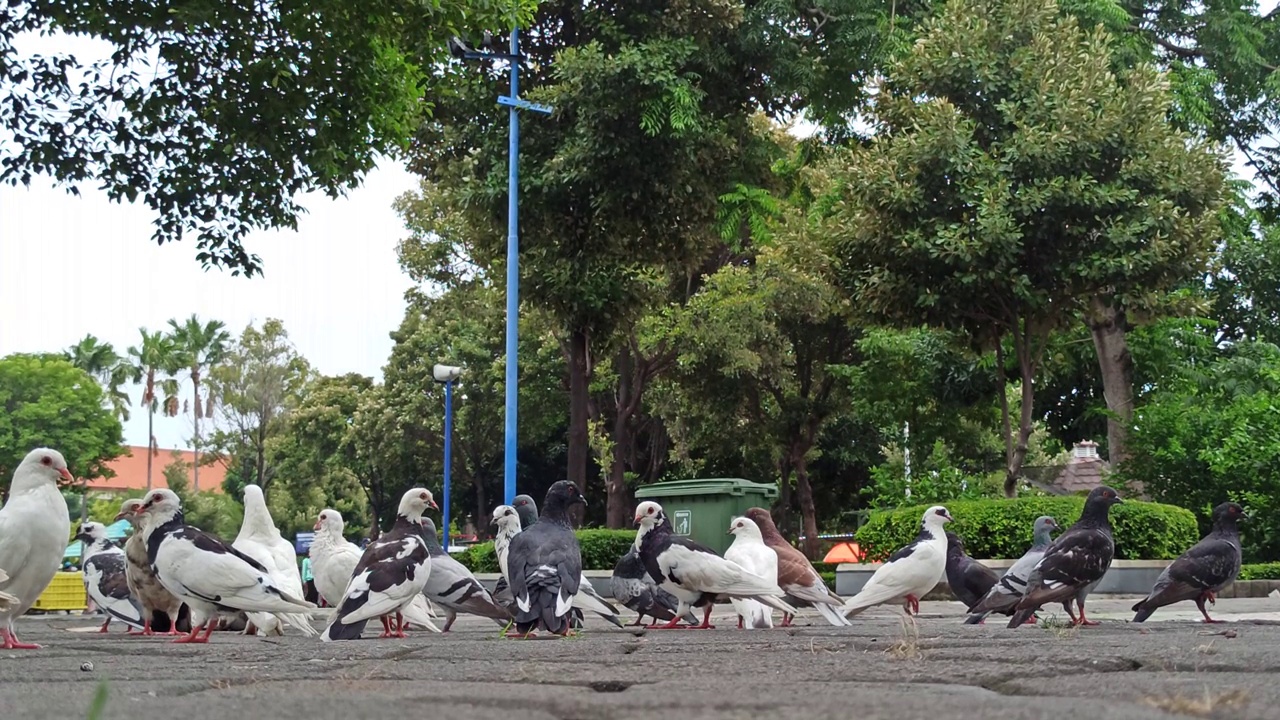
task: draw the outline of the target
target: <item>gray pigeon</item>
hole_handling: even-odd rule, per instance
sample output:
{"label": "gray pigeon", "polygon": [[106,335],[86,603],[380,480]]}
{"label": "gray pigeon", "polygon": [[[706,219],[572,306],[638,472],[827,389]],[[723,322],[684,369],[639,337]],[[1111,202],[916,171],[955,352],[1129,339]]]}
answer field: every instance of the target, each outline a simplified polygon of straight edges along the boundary
{"label": "gray pigeon", "polygon": [[[591,610],[619,628],[624,626],[619,617],[616,609],[601,597],[584,574],[580,580],[579,592],[575,597],[574,607],[570,610],[570,623],[572,628],[581,629],[584,625],[583,608]],[[514,497],[512,504],[520,519],[522,531],[538,521],[538,511],[536,503],[530,495],[521,494]],[[495,587],[495,596],[502,592],[504,601],[511,594],[506,585],[506,579],[501,577]]]}
{"label": "gray pigeon", "polygon": [[[646,614],[656,621],[671,621],[680,603],[675,596],[659,587],[648,574],[637,548],[633,545],[629,550],[617,563],[610,581],[611,594],[626,607],[638,613],[637,619],[632,625],[641,625]],[[688,611],[683,618],[691,625],[695,625],[699,622],[694,612]]]}
{"label": "gray pigeon", "polygon": [[950,590],[967,608],[973,608],[995,586],[999,579],[996,572],[968,556],[965,550],[963,541],[956,533],[946,532],[948,542],[945,574]]}
{"label": "gray pigeon", "polygon": [[512,538],[508,552],[508,571],[511,588],[517,607],[515,622],[517,633],[528,636],[539,627],[556,634],[567,635],[570,629],[569,614],[582,579],[582,565],[579,544],[570,524],[569,509],[574,504],[585,504],[585,499],[575,484],[567,481],[557,481],[548,491],[544,505],[544,513],[535,523]]}
{"label": "gray pigeon", "polygon": [[493,619],[498,625],[505,627],[511,618],[506,608],[499,604],[489,592],[465,566],[447,554],[439,544],[436,527],[430,518],[424,516],[421,520],[423,528],[423,534],[431,560],[431,569],[422,593],[433,603],[444,609],[447,619],[440,632],[448,632],[458,613],[465,613]]}
{"label": "gray pigeon", "polygon": [[[1080,519],[1051,544],[1028,578],[1027,592],[1018,602],[1008,628],[1015,628],[1025,623],[1040,606],[1054,602],[1063,602],[1074,625],[1097,625],[1086,618],[1084,606],[1085,597],[1107,572],[1114,557],[1114,541],[1108,513],[1113,505],[1123,502],[1115,490],[1101,485],[1089,493]],[[1077,603],[1080,613],[1078,618],[1071,612],[1070,603],[1073,598]]]}
{"label": "gray pigeon", "polygon": [[1028,578],[1052,541],[1051,531],[1060,528],[1051,516],[1040,516],[1035,521],[1033,527],[1033,543],[1026,553],[1013,564],[977,604],[970,608],[971,615],[966,619],[965,624],[981,624],[989,613],[994,612],[1011,615],[1014,607],[1025,593]]}
{"label": "gray pigeon", "polygon": [[1240,538],[1237,521],[1248,518],[1241,506],[1233,502],[1225,502],[1214,508],[1212,530],[1208,535],[1166,567],[1157,580],[1150,594],[1131,608],[1137,613],[1133,622],[1142,623],[1159,608],[1186,600],[1193,600],[1207,623],[1219,622],[1212,619],[1206,611],[1205,602],[1215,603],[1215,594],[1234,581],[1240,572],[1242,559]]}

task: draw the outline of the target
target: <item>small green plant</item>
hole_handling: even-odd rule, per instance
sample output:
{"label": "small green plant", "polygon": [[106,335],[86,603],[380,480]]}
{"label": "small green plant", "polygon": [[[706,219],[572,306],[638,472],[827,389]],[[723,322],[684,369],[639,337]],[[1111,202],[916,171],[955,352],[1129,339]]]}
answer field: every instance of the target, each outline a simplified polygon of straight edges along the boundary
{"label": "small green plant", "polygon": [[87,720],[99,720],[103,715],[109,696],[108,686],[105,680],[98,683],[93,697],[91,701],[87,715]]}
{"label": "small green plant", "polygon": [[1280,562],[1268,562],[1270,563],[1247,564],[1242,566],[1238,579],[1242,581],[1253,580],[1280,580]]}

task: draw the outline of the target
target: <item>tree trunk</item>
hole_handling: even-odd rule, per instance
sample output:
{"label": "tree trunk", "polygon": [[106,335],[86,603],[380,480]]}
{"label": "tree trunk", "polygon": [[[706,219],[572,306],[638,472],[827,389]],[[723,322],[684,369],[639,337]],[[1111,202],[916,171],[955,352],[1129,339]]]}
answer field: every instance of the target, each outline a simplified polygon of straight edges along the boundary
{"label": "tree trunk", "polygon": [[790,458],[784,455],[779,461],[780,492],[778,501],[772,510],[775,524],[785,536],[791,535],[793,528],[791,511],[792,507],[792,497],[790,479],[792,468]]}
{"label": "tree trunk", "polygon": [[806,556],[811,560],[817,559],[820,545],[816,520],[816,509],[812,490],[807,471],[806,448],[797,447],[793,449],[791,464],[794,468],[797,482],[796,492],[800,507],[802,519],[802,533],[805,537],[801,547]]}
{"label": "tree trunk", "polygon": [[149,493],[152,489],[152,475],[154,444],[155,446],[153,425],[154,419],[154,397],[148,404],[148,435],[147,458],[146,483],[146,491]]}
{"label": "tree trunk", "polygon": [[200,423],[201,409],[199,390],[199,370],[193,367],[191,375],[193,386],[193,395],[194,399],[193,414],[194,431],[193,446],[193,492],[197,493],[200,491],[199,478]]}
{"label": "tree trunk", "polygon": [[[584,495],[586,494],[586,476],[589,451],[589,394],[590,372],[588,336],[584,330],[576,329],[570,333],[568,340],[568,360],[570,403],[567,455],[567,479],[575,484]],[[575,506],[575,511],[581,511]]]}
{"label": "tree trunk", "polygon": [[492,517],[487,506],[487,493],[485,492],[484,481],[478,474],[473,474],[471,477],[472,484],[476,492],[476,521],[477,539],[492,534],[488,531],[490,527],[489,522]]}
{"label": "tree trunk", "polygon": [[1131,424],[1134,404],[1133,393],[1133,360],[1127,344],[1128,323],[1125,311],[1101,296],[1092,297],[1088,323],[1094,343],[1101,373],[1105,400],[1110,413],[1107,420],[1108,459],[1114,469],[1128,459],[1127,446],[1128,430]]}
{"label": "tree trunk", "polygon": [[1021,332],[1015,329],[1014,338],[1015,350],[1018,361],[1021,380],[1021,397],[1020,420],[1016,443],[1008,462],[1004,487],[1006,497],[1013,498],[1017,496],[1017,484],[1028,450],[1028,443],[1033,427],[1034,380],[1037,365],[1034,352],[1031,346],[1031,332],[1029,324],[1024,320]]}

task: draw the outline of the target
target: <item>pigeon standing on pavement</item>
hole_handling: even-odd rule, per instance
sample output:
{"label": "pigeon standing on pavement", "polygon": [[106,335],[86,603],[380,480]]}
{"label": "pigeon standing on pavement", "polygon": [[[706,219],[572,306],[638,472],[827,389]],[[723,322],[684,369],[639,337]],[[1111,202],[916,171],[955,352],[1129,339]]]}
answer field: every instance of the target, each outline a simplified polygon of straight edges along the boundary
{"label": "pigeon standing on pavement", "polygon": [[948,585],[955,597],[969,609],[977,605],[999,581],[999,575],[993,570],[971,558],[965,551],[963,540],[956,534],[947,531],[946,536],[948,541],[945,574]]}
{"label": "pigeon standing on pavement", "polygon": [[1233,502],[1219,504],[1213,511],[1211,532],[1164,569],[1157,580],[1150,594],[1131,608],[1137,613],[1132,622],[1144,622],[1157,608],[1192,599],[1203,616],[1205,623],[1215,623],[1205,609],[1205,602],[1216,603],[1216,594],[1236,579],[1241,569],[1242,555],[1238,521],[1248,517],[1241,506]]}
{"label": "pigeon standing on pavement", "polygon": [[190,630],[189,611],[183,614],[184,603],[165,588],[158,578],[148,559],[147,547],[140,528],[143,499],[127,499],[122,504],[120,512],[116,515],[115,520],[126,519],[134,529],[124,545],[126,561],[126,579],[130,591],[144,608],[144,624],[141,634],[150,636],[158,631],[153,627],[158,621],[162,632],[172,635],[178,635]]}
{"label": "pigeon standing on pavement", "polygon": [[919,599],[932,590],[945,577],[946,543],[944,525],[953,519],[944,506],[932,506],[923,514],[921,531],[912,542],[896,551],[879,567],[859,593],[846,601],[843,611],[847,618],[876,605],[892,602],[904,602],[908,614],[919,614]]}
{"label": "pigeon standing on pavement", "polygon": [[500,505],[494,509],[491,523],[496,529],[493,541],[500,572],[500,576],[497,580],[492,594],[496,602],[504,607],[514,616],[515,612],[515,601],[510,589],[508,577],[507,558],[510,540],[522,530],[520,517],[512,506]]}
{"label": "pigeon standing on pavement", "polygon": [[[1109,517],[1110,507],[1123,501],[1114,489],[1100,485],[1087,495],[1081,518],[1055,540],[1046,551],[1029,576],[1025,595],[1018,602],[1008,627],[1015,628],[1025,623],[1040,606],[1054,602],[1062,602],[1075,625],[1097,625],[1086,618],[1084,604],[1088,593],[1104,576],[1114,558],[1114,542]],[[1071,611],[1070,603],[1074,599],[1079,609],[1078,619]]]}
{"label": "pigeon standing on pavement", "polygon": [[[778,562],[777,571],[778,584],[785,591],[787,601],[794,603],[798,601],[816,608],[820,615],[832,626],[846,626],[851,624],[839,610],[846,601],[831,590],[805,555],[789,543],[778,530],[769,511],[759,507],[752,507],[744,514],[758,526],[764,543],[776,553]],[[791,626],[791,616],[784,616],[782,626]]]}
{"label": "pigeon standing on pavement", "polygon": [[[268,508],[261,487],[255,484],[249,484],[244,487],[243,502],[244,511],[241,528],[232,545],[235,549],[255,559],[266,568],[271,578],[280,589],[294,597],[304,597],[304,590],[293,544],[284,539],[276,526]],[[244,633],[265,635],[282,635],[285,622],[311,638],[318,634],[305,613],[248,613],[248,623]]]}
{"label": "pigeon standing on pavement", "polygon": [[[638,613],[638,617],[632,625],[641,625],[646,614],[654,619],[655,625],[659,621],[671,621],[676,617],[675,613],[679,607],[679,601],[670,593],[658,586],[649,575],[640,556],[638,546],[634,544],[619,560],[614,569],[610,584],[611,595],[626,607]],[[683,617],[691,626],[699,623],[693,612],[687,612]]]}
{"label": "pigeon standing on pavement", "polygon": [[15,599],[0,608],[0,649],[39,649],[39,645],[20,642],[14,633],[13,619],[21,616],[29,610],[52,581],[60,565],[70,532],[70,522],[67,505],[57,486],[58,480],[73,481],[63,456],[54,449],[39,448],[27,454],[15,470],[10,487],[8,500],[0,510],[0,570],[7,576],[0,580],[0,592]]}
{"label": "pigeon standing on pavement", "polygon": [[1032,571],[1052,542],[1051,532],[1061,528],[1051,516],[1040,516],[1033,523],[1033,543],[1026,553],[1007,569],[997,582],[976,605],[971,608],[969,617],[965,619],[965,624],[981,624],[989,613],[993,612],[1011,615],[1016,604],[1026,592],[1027,582]]}
{"label": "pigeon standing on pavement", "polygon": [[[148,558],[165,588],[188,604],[191,611],[191,633],[174,642],[207,642],[217,625],[220,612],[305,613],[315,609],[314,605],[281,589],[263,565],[219,538],[185,523],[178,496],[168,489],[157,489],[147,494],[142,508],[143,518],[141,530],[148,549]],[[196,635],[203,626],[206,632],[200,638]]]}
{"label": "pigeon standing on pavement", "polygon": [[[760,527],[750,517],[734,517],[727,532],[735,536],[733,542],[725,552],[724,558],[765,579],[778,583],[779,571],[779,554],[765,544]],[[743,629],[764,629],[773,627],[772,612],[769,607],[753,599],[732,598],[731,602],[738,617],[738,628]]]}
{"label": "pigeon standing on pavement", "polygon": [[109,539],[104,525],[97,522],[85,522],[80,525],[74,539],[86,544],[81,560],[83,578],[87,595],[98,609],[102,610],[107,616],[99,632],[106,633],[110,622],[114,619],[141,631],[144,627],[144,608],[132,597],[126,576],[127,561],[123,550]]}
{"label": "pigeon standing on pavement", "polygon": [[[400,613],[411,606],[420,595],[431,574],[432,565],[421,519],[426,508],[436,508],[431,492],[423,488],[412,488],[403,495],[398,507],[396,520],[391,529],[367,545],[344,590],[341,601],[329,625],[321,636],[322,642],[359,639],[368,620]],[[403,618],[398,618],[394,629],[385,621],[382,637],[403,637]],[[411,616],[412,622],[422,622]]]}
{"label": "pigeon standing on pavement", "polygon": [[539,627],[556,634],[567,635],[570,629],[569,614],[582,580],[582,567],[579,543],[570,523],[569,510],[575,504],[586,504],[585,499],[575,484],[568,481],[558,481],[548,490],[542,514],[537,521],[511,539],[507,560],[511,588],[517,607],[515,622],[517,632],[526,637]]}
{"label": "pigeon standing on pavement", "polygon": [[423,516],[422,521],[424,538],[431,558],[431,572],[422,593],[433,603],[445,609],[446,621],[441,631],[448,632],[460,612],[492,619],[500,626],[504,627],[510,622],[511,616],[505,608],[496,602],[493,597],[466,567],[445,552],[439,543],[436,529],[432,520]]}
{"label": "pigeon standing on pavement", "polygon": [[660,629],[675,629],[679,619],[693,607],[705,608],[702,623],[692,627],[698,629],[711,629],[710,616],[716,600],[720,595],[741,599],[753,599],[784,613],[796,614],[795,608],[783,601],[784,592],[776,583],[754,574],[734,562],[727,560],[708,547],[673,533],[671,524],[658,502],[646,501],[637,507],[635,521],[638,526],[637,539],[641,558],[652,579],[678,599],[679,605],[675,617]]}

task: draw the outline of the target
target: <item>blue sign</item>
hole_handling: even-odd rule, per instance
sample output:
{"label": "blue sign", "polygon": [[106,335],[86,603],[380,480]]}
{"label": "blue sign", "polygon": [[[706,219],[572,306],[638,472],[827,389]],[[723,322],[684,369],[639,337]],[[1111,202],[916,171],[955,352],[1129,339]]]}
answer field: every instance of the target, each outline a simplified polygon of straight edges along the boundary
{"label": "blue sign", "polygon": [[315,532],[298,532],[295,538],[295,549],[297,554],[303,555],[307,554],[314,538]]}

